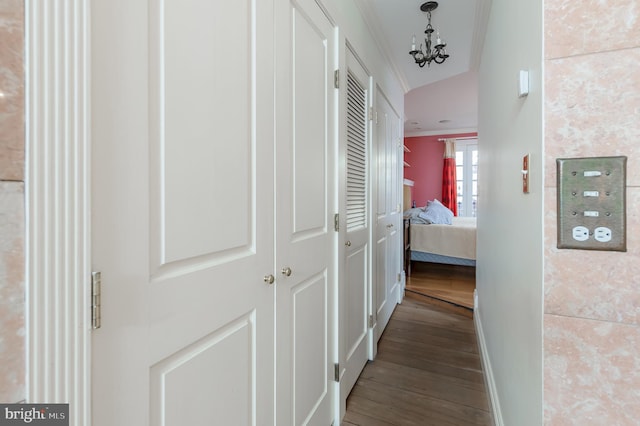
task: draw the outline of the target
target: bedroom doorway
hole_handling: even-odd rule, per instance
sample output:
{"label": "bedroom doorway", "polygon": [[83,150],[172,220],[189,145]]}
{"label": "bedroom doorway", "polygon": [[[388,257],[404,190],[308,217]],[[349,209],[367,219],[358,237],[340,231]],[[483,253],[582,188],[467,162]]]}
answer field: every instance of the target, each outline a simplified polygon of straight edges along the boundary
{"label": "bedroom doorway", "polygon": [[[404,198],[406,283],[406,291],[420,295],[435,304],[447,307],[459,312],[472,315],[474,306],[476,243],[476,219],[478,211],[478,142],[477,134],[470,133],[457,135],[440,135],[405,138],[405,175]],[[426,225],[423,217],[417,217],[422,213],[427,213],[425,204],[434,199],[440,199],[444,190],[442,182],[437,180],[444,173],[441,157],[444,150],[442,142],[455,138],[455,170],[457,215],[453,219],[452,230],[440,225]],[[456,241],[456,247],[442,246],[445,241]],[[432,231],[431,226],[439,227]]]}

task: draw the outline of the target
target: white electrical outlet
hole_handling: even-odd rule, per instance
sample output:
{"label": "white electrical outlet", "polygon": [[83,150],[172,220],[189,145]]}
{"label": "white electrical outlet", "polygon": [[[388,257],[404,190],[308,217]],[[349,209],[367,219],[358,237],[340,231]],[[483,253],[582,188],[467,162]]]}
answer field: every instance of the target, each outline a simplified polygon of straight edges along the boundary
{"label": "white electrical outlet", "polygon": [[596,241],[603,242],[607,242],[611,241],[612,237],[612,230],[606,227],[597,227],[594,232],[594,237]]}
{"label": "white electrical outlet", "polygon": [[572,233],[573,239],[577,241],[585,241],[589,239],[589,229],[583,226],[577,226],[573,228]]}

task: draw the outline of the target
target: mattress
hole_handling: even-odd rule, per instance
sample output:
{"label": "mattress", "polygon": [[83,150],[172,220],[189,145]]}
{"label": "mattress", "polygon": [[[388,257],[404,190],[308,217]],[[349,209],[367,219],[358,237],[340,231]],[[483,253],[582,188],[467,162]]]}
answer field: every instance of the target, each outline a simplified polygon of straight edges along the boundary
{"label": "mattress", "polygon": [[461,259],[476,260],[476,218],[462,217],[453,217],[453,225],[441,225],[433,224],[425,225],[412,223],[410,228],[411,236],[410,236],[412,256],[412,260],[421,260],[414,257],[413,252],[420,252]]}

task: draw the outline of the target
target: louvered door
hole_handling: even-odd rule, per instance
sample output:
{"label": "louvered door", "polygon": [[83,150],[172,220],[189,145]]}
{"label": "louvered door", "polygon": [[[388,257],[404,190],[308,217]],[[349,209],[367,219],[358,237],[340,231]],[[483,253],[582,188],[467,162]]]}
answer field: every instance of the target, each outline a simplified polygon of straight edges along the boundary
{"label": "louvered door", "polygon": [[367,90],[350,69],[347,75],[347,121],[346,186],[346,220],[347,232],[366,228],[367,222],[367,166],[367,104]]}
{"label": "louvered door", "polygon": [[340,353],[341,363],[344,367],[341,382],[341,395],[344,402],[366,362],[368,357],[369,316],[370,310],[370,280],[369,205],[369,167],[370,121],[367,116],[370,106],[370,77],[350,51],[347,54],[346,90],[342,101],[346,103],[346,120],[344,124],[341,145],[344,168],[341,185],[344,209],[344,225],[339,233],[342,248],[340,290],[340,337]]}

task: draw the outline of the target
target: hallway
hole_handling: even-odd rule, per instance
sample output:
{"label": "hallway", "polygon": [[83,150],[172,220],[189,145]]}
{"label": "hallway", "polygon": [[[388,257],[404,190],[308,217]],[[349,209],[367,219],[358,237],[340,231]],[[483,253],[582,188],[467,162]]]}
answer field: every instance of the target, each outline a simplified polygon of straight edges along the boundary
{"label": "hallway", "polygon": [[360,425],[364,426],[389,425],[491,425],[491,420],[473,323],[471,319],[423,302],[418,297],[408,293],[403,303],[397,307],[380,341],[376,360],[367,364],[347,400],[347,410],[342,426]]}

